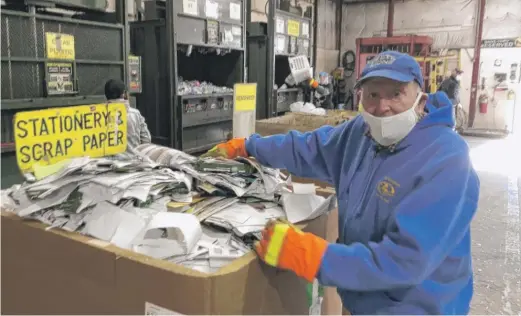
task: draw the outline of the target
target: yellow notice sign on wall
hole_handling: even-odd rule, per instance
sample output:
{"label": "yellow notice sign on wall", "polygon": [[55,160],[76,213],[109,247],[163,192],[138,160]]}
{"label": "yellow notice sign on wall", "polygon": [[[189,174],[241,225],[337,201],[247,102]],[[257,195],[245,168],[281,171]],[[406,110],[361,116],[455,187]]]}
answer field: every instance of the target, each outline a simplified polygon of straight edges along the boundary
{"label": "yellow notice sign on wall", "polygon": [[46,165],[53,164],[65,159],[84,156],[99,157],[118,154],[124,152],[127,147],[127,113],[125,104],[119,103],[100,104],[69,107],[17,113],[14,118],[14,128],[17,160],[19,168],[24,172],[33,171],[33,164]]}
{"label": "yellow notice sign on wall", "polygon": [[292,20],[288,20],[287,23],[287,34],[291,36],[298,37],[300,36],[300,22],[298,21]]}
{"label": "yellow notice sign on wall", "polygon": [[73,35],[65,34],[61,33],[45,32],[46,42],[46,57],[50,59],[75,60],[75,39]]}
{"label": "yellow notice sign on wall", "polygon": [[234,112],[247,111],[254,111],[256,108],[256,101],[257,83],[241,83],[234,85]]}

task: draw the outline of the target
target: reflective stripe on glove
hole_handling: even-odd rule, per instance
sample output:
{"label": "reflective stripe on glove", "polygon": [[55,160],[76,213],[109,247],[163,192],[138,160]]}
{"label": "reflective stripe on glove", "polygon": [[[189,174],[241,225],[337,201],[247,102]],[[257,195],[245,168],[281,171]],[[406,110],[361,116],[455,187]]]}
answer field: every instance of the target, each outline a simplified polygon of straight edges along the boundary
{"label": "reflective stripe on glove", "polygon": [[324,254],[328,245],[327,241],[310,233],[305,233],[296,227],[290,224],[278,221],[276,222],[270,222],[262,232],[262,240],[256,243],[255,249],[259,257],[269,265],[283,269],[291,270],[309,282],[313,281],[317,274]]}
{"label": "reflective stripe on glove", "polygon": [[246,138],[235,138],[225,143],[222,143],[217,145],[201,156],[202,157],[220,157],[229,159],[233,159],[237,157],[249,157],[246,151],[245,144]]}

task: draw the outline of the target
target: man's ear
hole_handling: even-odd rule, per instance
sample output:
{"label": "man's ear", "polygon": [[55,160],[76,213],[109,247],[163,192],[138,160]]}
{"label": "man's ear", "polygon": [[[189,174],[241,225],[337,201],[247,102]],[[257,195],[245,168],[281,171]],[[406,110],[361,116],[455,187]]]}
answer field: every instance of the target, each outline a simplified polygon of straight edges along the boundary
{"label": "man's ear", "polygon": [[356,98],[358,101],[359,102],[361,101],[362,95],[362,90],[361,88],[357,88],[355,92],[356,94]]}
{"label": "man's ear", "polygon": [[428,94],[424,93],[422,93],[422,95],[418,104],[417,108],[419,113],[421,113],[425,112],[426,105],[428,98]]}

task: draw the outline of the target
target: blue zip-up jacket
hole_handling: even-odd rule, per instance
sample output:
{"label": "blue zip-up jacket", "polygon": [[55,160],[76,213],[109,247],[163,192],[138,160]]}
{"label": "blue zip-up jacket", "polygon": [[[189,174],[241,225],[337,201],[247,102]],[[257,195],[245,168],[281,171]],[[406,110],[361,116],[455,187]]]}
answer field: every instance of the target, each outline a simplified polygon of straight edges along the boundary
{"label": "blue zip-up jacket", "polygon": [[322,285],[337,287],[345,308],[353,314],[467,314],[473,293],[473,277],[471,259],[470,223],[477,208],[479,192],[479,180],[471,164],[468,145],[453,129],[452,105],[444,93],[429,94],[426,108],[428,113],[394,149],[381,148],[368,136],[366,124],[361,116],[336,127],[325,126],[311,132],[303,133],[292,131],[287,134],[264,137],[254,135],[246,141],[247,152],[261,163],[272,167],[286,169],[294,175],[327,181],[336,187],[339,207],[339,243],[330,243],[323,257],[317,278]]}

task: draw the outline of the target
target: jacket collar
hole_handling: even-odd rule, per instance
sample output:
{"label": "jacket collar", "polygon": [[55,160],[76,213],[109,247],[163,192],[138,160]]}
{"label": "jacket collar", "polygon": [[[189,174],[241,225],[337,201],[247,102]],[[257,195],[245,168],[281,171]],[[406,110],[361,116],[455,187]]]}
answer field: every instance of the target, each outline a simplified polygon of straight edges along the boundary
{"label": "jacket collar", "polygon": [[129,101],[128,100],[123,98],[121,98],[117,99],[107,100],[107,103],[121,103],[125,104],[125,105],[127,108],[130,107]]}

